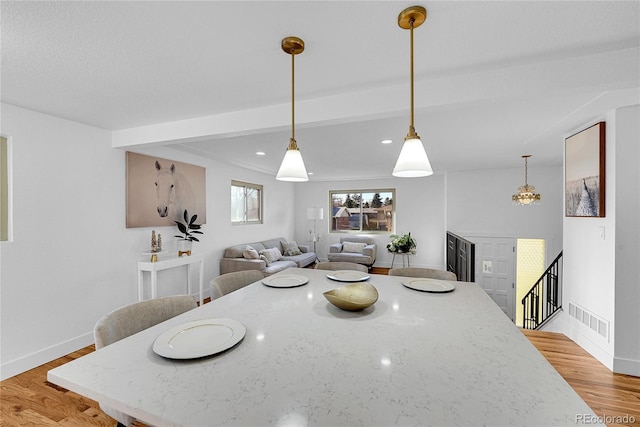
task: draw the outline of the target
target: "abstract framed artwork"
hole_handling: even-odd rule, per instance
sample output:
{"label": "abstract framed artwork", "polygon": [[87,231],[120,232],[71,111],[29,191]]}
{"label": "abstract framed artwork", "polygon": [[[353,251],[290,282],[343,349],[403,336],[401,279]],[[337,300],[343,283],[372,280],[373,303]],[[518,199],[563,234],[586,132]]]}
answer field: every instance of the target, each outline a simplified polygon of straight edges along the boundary
{"label": "abstract framed artwork", "polygon": [[565,139],[565,217],[605,217],[605,122],[599,122]]}
{"label": "abstract framed artwork", "polygon": [[197,224],[206,224],[206,194],[205,190],[206,176],[205,168],[194,165],[126,151],[126,228],[157,226],[176,226],[174,221],[181,220],[185,209],[189,212],[189,216],[198,215]]}

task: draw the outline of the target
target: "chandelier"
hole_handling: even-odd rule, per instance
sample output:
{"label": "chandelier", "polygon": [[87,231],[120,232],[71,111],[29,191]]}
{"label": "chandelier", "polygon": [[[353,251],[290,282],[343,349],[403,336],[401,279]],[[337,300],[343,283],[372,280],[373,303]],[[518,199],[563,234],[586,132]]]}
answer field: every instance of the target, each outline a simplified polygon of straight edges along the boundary
{"label": "chandelier", "polygon": [[534,186],[528,184],[527,180],[528,176],[528,159],[532,155],[525,155],[521,156],[525,161],[525,184],[519,187],[517,193],[512,196],[512,200],[514,204],[521,205],[535,205],[539,204],[541,197],[540,193],[537,193]]}

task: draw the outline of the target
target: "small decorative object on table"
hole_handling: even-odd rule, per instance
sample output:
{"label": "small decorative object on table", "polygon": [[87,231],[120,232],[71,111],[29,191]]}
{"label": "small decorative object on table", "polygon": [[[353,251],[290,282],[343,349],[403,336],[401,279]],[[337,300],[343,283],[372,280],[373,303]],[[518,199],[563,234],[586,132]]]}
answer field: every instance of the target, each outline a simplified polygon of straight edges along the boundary
{"label": "small decorative object on table", "polygon": [[151,254],[150,262],[157,262],[158,260],[157,254],[162,253],[162,242],[160,233],[156,235],[155,230],[152,230],[151,241],[151,246],[149,252],[144,252],[144,254]]}
{"label": "small decorative object on table", "polygon": [[388,251],[392,253],[413,253],[417,245],[415,239],[411,236],[411,232],[402,236],[393,234],[389,237],[393,240],[386,245]]}
{"label": "small decorative object on table", "polygon": [[179,221],[175,221],[178,228],[182,235],[173,236],[180,238],[177,242],[178,250],[178,256],[186,255],[189,256],[191,255],[192,242],[194,241],[199,242],[199,239],[192,234],[204,234],[200,231],[201,225],[195,223],[198,215],[189,216],[187,210],[184,210],[183,216],[184,218],[184,223]]}

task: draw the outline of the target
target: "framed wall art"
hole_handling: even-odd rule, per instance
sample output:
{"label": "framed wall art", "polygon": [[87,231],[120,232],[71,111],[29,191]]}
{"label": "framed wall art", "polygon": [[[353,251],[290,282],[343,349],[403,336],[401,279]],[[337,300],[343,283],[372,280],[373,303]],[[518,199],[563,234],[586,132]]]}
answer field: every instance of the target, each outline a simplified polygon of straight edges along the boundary
{"label": "framed wall art", "polygon": [[605,122],[600,122],[565,139],[565,217],[605,217]]}
{"label": "framed wall art", "polygon": [[157,226],[175,226],[175,221],[181,219],[185,208],[188,212],[189,216],[198,215],[197,224],[206,224],[206,217],[205,168],[198,166],[171,160],[130,152],[126,152],[126,228]]}

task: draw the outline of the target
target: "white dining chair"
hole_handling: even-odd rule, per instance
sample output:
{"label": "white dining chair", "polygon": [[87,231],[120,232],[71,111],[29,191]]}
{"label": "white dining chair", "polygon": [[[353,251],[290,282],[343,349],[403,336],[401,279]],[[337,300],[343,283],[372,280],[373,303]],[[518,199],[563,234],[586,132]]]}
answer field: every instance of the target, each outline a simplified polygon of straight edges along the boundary
{"label": "white dining chair", "polygon": [[320,262],[315,265],[315,269],[326,270],[355,270],[367,273],[369,268],[365,265],[349,262],[339,262]]}
{"label": "white dining chair", "polygon": [[211,280],[210,285],[213,291],[214,298],[219,298],[223,296],[264,278],[264,274],[258,270],[245,270],[223,274]]}
{"label": "white dining chair", "polygon": [[455,273],[449,271],[434,269],[427,268],[409,267],[403,268],[395,268],[388,271],[388,276],[400,276],[422,278],[431,278],[435,279],[444,280],[457,281],[457,277]]}
{"label": "white dining chair", "polygon": [[[157,298],[139,302],[115,310],[101,318],[94,327],[94,337],[96,350],[111,344],[197,307],[196,299],[189,295],[178,295]],[[135,418],[112,408],[99,402],[101,410],[116,420],[118,426],[131,426]]]}

